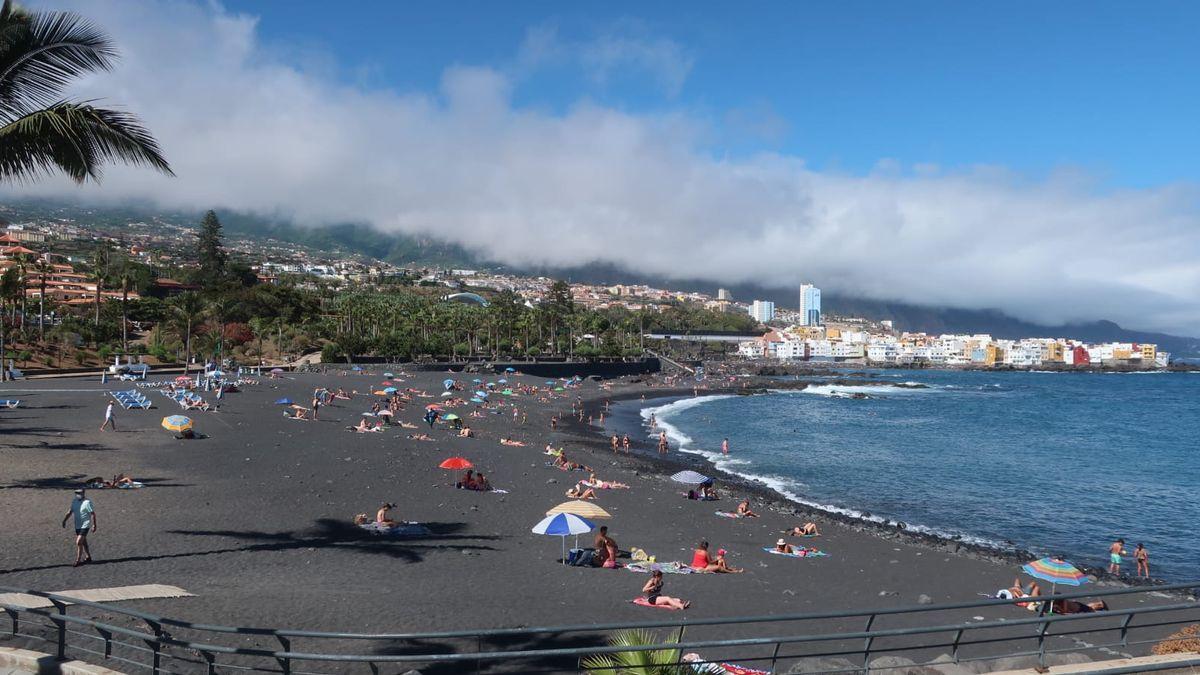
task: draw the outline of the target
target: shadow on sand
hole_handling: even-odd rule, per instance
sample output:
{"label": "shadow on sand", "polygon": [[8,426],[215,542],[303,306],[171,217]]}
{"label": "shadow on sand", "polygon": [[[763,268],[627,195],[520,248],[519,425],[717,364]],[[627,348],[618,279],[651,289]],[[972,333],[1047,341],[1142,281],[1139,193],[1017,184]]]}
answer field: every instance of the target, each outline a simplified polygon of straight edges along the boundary
{"label": "shadow on sand", "polygon": [[[145,562],[231,553],[275,552],[302,549],[329,550],[346,550],[376,555],[382,555],[410,563],[421,562],[427,553],[440,551],[483,550],[495,550],[491,546],[457,543],[466,540],[492,540],[500,537],[484,535],[462,535],[456,534],[465,528],[465,523],[423,523],[431,530],[431,534],[418,537],[394,538],[375,535],[350,523],[327,518],[317,520],[315,526],[304,531],[283,531],[279,532],[208,530],[172,530],[168,533],[199,537],[215,537],[232,539],[245,543],[241,545],[214,549],[154,555],[130,556],[93,561],[90,565],[107,565],[131,562]],[[19,568],[0,569],[0,574],[45,570],[71,567],[70,563]]]}
{"label": "shadow on sand", "polygon": [[[571,633],[566,634],[503,635],[477,638],[463,638],[443,641],[427,640],[406,640],[380,646],[375,653],[382,655],[421,655],[484,652],[508,652],[535,649],[560,649],[592,647],[606,644],[606,636],[592,633]],[[416,662],[400,666],[398,670],[403,671],[411,665],[425,675],[449,675],[465,672],[496,673],[556,673],[577,671],[579,658],[570,656],[547,656],[497,661]]]}
{"label": "shadow on sand", "polygon": [[[96,476],[84,474],[73,474],[66,476],[29,479],[16,481],[5,485],[0,485],[0,489],[35,489],[58,490],[72,490],[85,487],[82,481]],[[150,477],[152,478],[136,478],[137,481],[142,483],[149,487],[189,487],[193,484],[169,482],[167,478]],[[111,490],[108,488],[86,488],[90,490]]]}

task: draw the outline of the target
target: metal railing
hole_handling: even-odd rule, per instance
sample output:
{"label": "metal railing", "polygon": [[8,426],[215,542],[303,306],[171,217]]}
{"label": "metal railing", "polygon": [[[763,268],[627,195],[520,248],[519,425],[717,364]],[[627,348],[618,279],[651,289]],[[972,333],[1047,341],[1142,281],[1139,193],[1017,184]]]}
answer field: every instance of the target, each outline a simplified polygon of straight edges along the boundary
{"label": "metal railing", "polygon": [[[75,658],[120,668],[130,666],[156,673],[243,671],[292,674],[334,672],[305,670],[323,665],[344,673],[354,663],[379,674],[381,667],[411,668],[438,667],[454,672],[486,671],[559,672],[580,670],[580,660],[587,656],[654,650],[702,651],[702,663],[733,661],[774,672],[778,666],[808,659],[810,673],[871,673],[895,668],[1024,657],[1044,667],[1054,654],[1094,651],[1114,656],[1114,648],[1142,653],[1180,626],[1200,622],[1200,603],[1183,595],[1199,583],[1060,594],[1038,598],[1036,612],[1022,618],[956,618],[964,613],[1028,602],[1028,598],[869,610],[687,620],[608,623],[459,631],[370,634],[227,626],[197,623],[72,598],[58,594],[0,586],[0,590],[46,598],[53,606],[39,609],[0,603],[10,620],[11,637],[50,645],[59,659]],[[1051,601],[1125,596],[1151,593],[1169,603],[1076,614],[1047,613]],[[669,638],[638,646],[607,645],[608,631],[669,629]],[[761,634],[753,637],[692,638],[698,630],[726,634],[740,627]],[[271,647],[230,645],[231,638],[270,640]],[[917,657],[896,665],[880,664],[875,658],[908,654]],[[293,641],[314,641],[316,648],[303,650],[293,647]],[[885,620],[911,623],[920,618],[919,624],[880,628]],[[1169,667],[1200,666],[1200,654],[1193,662],[1173,663]],[[104,619],[78,615],[85,611]],[[374,651],[359,648],[365,641]]]}

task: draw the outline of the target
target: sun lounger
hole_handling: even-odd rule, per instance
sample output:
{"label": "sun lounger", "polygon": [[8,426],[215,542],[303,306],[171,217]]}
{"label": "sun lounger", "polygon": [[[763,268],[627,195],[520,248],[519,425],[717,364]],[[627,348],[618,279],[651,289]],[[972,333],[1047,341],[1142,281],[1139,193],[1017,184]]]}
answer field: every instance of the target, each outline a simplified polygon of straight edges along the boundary
{"label": "sun lounger", "polygon": [[721,511],[716,511],[715,514],[720,517],[731,518],[736,519],[744,517],[735,512]]}

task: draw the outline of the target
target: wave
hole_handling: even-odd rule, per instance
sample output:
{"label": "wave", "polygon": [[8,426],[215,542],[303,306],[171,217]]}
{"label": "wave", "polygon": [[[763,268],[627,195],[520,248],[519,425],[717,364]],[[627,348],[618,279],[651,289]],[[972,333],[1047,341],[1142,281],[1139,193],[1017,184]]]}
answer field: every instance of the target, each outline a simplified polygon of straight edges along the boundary
{"label": "wave", "polygon": [[[897,520],[869,513],[862,510],[815,501],[802,495],[802,490],[807,487],[802,481],[777,475],[754,473],[752,460],[723,454],[719,451],[694,447],[695,440],[670,420],[682,412],[716,401],[736,397],[732,395],[712,395],[678,400],[663,405],[644,408],[638,414],[648,423],[653,414],[659,431],[665,432],[678,451],[706,459],[719,471],[762,485],[793,502],[819,510],[873,523],[896,526]],[[998,549],[1007,548],[1003,543],[970,534],[917,524],[905,523],[906,530]],[[779,393],[793,394],[808,393],[831,396],[832,394],[811,391],[825,389],[842,391],[889,392],[911,393],[929,391],[928,389],[908,389],[888,386],[866,385],[843,387],[821,385],[803,390],[783,390]],[[651,430],[647,435],[653,439],[657,434]]]}
{"label": "wave", "polygon": [[[807,387],[802,390],[795,391],[781,390],[773,393],[799,393],[813,395],[818,395],[836,398],[846,398],[858,393],[870,395],[888,395],[922,393],[934,390],[929,387],[914,388],[897,386],[881,385],[817,385]],[[915,385],[920,383],[904,383],[906,384]]]}

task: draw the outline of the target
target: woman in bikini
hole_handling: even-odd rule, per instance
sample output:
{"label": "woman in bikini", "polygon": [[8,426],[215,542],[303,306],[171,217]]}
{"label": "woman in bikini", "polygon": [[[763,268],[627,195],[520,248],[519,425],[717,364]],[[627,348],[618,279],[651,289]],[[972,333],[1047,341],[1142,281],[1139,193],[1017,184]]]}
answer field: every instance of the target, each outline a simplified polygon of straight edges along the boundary
{"label": "woman in bikini", "polygon": [[740,517],[760,517],[750,509],[750,501],[747,499],[738,504],[737,511],[737,515]]}
{"label": "woman in bikini", "polygon": [[375,523],[384,527],[396,527],[396,522],[389,517],[389,511],[395,507],[395,505],[390,503],[384,503],[377,511],[375,519]]}
{"label": "woman in bikini", "polygon": [[574,499],[591,500],[597,499],[593,489],[585,486],[580,482],[573,487],[568,489],[565,494],[569,497]]}
{"label": "woman in bikini", "polygon": [[664,586],[662,570],[655,570],[651,572],[651,577],[643,587],[642,591],[649,605],[667,606],[676,609],[686,609],[690,606],[690,602],[668,596],[660,594]]}
{"label": "woman in bikini", "polygon": [[794,527],[788,532],[792,536],[820,536],[816,523],[811,522],[807,522],[803,525]]}

